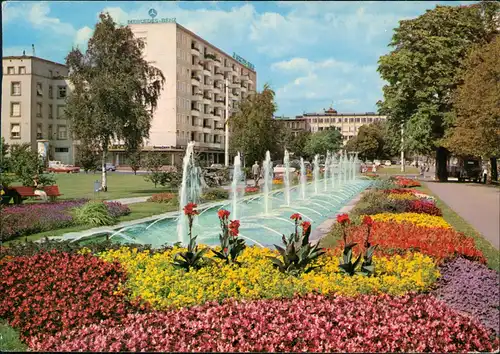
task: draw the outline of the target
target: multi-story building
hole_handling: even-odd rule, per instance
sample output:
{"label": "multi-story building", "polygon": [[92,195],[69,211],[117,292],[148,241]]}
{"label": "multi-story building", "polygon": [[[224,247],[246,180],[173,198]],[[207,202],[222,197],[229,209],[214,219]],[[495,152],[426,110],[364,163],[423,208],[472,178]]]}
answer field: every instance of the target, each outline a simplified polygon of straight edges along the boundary
{"label": "multi-story building", "polygon": [[344,144],[349,140],[356,136],[360,127],[364,125],[387,120],[387,116],[379,115],[373,112],[361,113],[338,113],[335,109],[331,108],[321,113],[305,113],[299,116],[296,116],[296,120],[300,121],[304,120],[307,131],[315,132],[330,128],[334,128],[340,131],[342,135]]}
{"label": "multi-story building", "polygon": [[277,120],[291,131],[294,136],[297,136],[300,132],[309,131],[308,121],[306,119],[300,118],[292,118],[281,116],[282,117],[277,116],[273,119]]}
{"label": "multi-story building", "polygon": [[[152,65],[161,70],[165,78],[165,86],[159,98],[152,122],[149,139],[145,143],[144,150],[158,151],[171,158],[171,164],[180,162],[188,142],[195,141],[195,150],[200,153],[200,159],[221,164],[224,160],[225,83],[228,82],[229,114],[236,110],[240,101],[256,90],[256,73],[252,65],[235,54],[231,56],[174,21],[158,21],[154,23],[150,20],[128,21],[135,36],[143,41],[145,59]],[[113,162],[118,165],[126,162],[123,146],[113,146],[114,155]]]}
{"label": "multi-story building", "polygon": [[33,149],[38,151],[49,159],[61,161],[65,163],[73,163],[75,152],[74,146],[69,133],[69,125],[64,116],[65,100],[68,93],[68,85],[65,77],[69,74],[65,65],[32,56],[21,55],[4,57],[2,62],[3,68],[1,134],[7,144],[16,144],[29,143]]}

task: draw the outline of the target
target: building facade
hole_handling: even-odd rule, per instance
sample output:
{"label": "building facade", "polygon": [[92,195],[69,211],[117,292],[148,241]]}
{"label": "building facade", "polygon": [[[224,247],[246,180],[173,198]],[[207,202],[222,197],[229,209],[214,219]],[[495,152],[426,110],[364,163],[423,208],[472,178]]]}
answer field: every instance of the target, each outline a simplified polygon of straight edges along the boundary
{"label": "building facade", "polygon": [[[161,23],[128,23],[135,36],[143,41],[145,59],[152,65],[161,70],[165,78],[164,88],[159,98],[152,122],[149,139],[145,142],[144,150],[162,152],[173,163],[180,163],[188,142],[195,141],[195,151],[200,153],[200,158],[209,163],[223,163],[225,134],[224,130],[225,112],[225,83],[228,82],[229,114],[237,110],[240,101],[256,90],[256,73],[251,64],[247,63],[236,55],[231,56],[216,47],[182,26],[174,22]],[[123,146],[117,144],[113,147],[112,162],[118,165],[126,163]]]}
{"label": "building facade", "polygon": [[305,122],[300,125],[305,126],[308,131],[313,132],[317,132],[325,129],[329,129],[333,128],[338,130],[342,134],[344,146],[350,138],[351,139],[357,135],[359,128],[363,125],[379,122],[386,121],[387,116],[379,115],[373,112],[361,113],[339,113],[332,108],[331,108],[321,113],[304,113],[303,115],[297,116],[295,120]]}
{"label": "building facade", "polygon": [[1,134],[7,144],[16,144],[29,143],[33,149],[38,151],[48,159],[61,161],[67,164],[74,164],[75,152],[74,145],[69,133],[70,126],[64,116],[65,102],[68,92],[68,84],[65,78],[69,73],[65,65],[57,63],[33,56],[5,56],[2,61],[3,69]]}

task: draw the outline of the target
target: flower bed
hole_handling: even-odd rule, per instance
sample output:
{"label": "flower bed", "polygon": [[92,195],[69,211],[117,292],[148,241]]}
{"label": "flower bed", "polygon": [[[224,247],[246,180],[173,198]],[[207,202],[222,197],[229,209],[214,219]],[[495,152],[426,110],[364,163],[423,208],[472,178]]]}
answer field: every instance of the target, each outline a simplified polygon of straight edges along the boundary
{"label": "flower bed", "polygon": [[[71,226],[75,224],[73,216],[71,212],[74,208],[80,207],[89,201],[81,198],[81,200],[65,201],[50,203],[45,203],[16,205],[3,208],[0,211],[0,223],[1,233],[4,241],[10,240],[14,238]],[[129,214],[130,210],[127,206],[117,202],[105,202],[109,213],[113,217],[117,217]]]}
{"label": "flower bed", "polygon": [[156,308],[161,309],[201,304],[207,301],[221,301],[228,298],[241,299],[251,299],[285,297],[290,297],[296,294],[305,294],[315,291],[323,294],[336,293],[351,296],[358,294],[377,294],[384,293],[400,295],[410,291],[422,291],[428,289],[437,279],[439,274],[432,258],[416,253],[406,257],[396,256],[389,259],[385,258],[377,259],[377,276],[372,278],[362,276],[346,277],[338,272],[339,253],[330,252],[313,265],[321,266],[309,273],[305,273],[298,277],[284,274],[275,269],[268,257],[278,255],[275,251],[248,246],[238,260],[243,264],[239,267],[220,263],[216,265],[202,268],[195,272],[179,272],[172,264],[174,254],[179,253],[179,249],[168,250],[161,254],[150,255],[148,251],[140,253],[125,247],[119,250],[105,252],[99,256],[106,261],[117,261],[125,267],[129,275],[127,286],[134,297],[139,296]]}
{"label": "flower bed", "polygon": [[173,193],[159,193],[152,195],[148,200],[149,202],[162,203],[168,203],[172,204],[177,203],[177,195]]}
{"label": "flower bed", "polygon": [[418,226],[431,227],[435,227],[450,228],[451,226],[440,216],[436,216],[424,214],[416,213],[401,213],[397,214],[391,213],[383,213],[379,214],[371,215],[374,221],[387,222],[406,223],[410,223]]}
{"label": "flower bed", "polygon": [[363,296],[353,299],[336,296],[329,298],[312,294],[304,298],[297,297],[291,300],[267,300],[252,302],[229,302],[221,305],[213,304],[177,311],[128,316],[122,325],[97,324],[73,331],[68,331],[42,341],[32,341],[32,349],[39,351],[95,351],[210,352],[454,352],[493,351],[498,345],[498,340],[492,342],[489,332],[472,320],[455,312],[429,295],[411,295],[393,298],[386,296]]}
{"label": "flower bed", "polygon": [[419,181],[412,179],[401,177],[396,177],[395,180],[395,182],[398,187],[405,188],[420,187],[421,185]]}

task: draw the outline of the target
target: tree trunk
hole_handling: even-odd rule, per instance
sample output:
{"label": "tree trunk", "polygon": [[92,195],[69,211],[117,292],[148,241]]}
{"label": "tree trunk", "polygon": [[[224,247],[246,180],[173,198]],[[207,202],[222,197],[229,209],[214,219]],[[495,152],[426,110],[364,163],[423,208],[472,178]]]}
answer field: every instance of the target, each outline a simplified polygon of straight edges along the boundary
{"label": "tree trunk", "polygon": [[498,181],[498,169],[497,162],[497,158],[496,156],[490,158],[491,174],[491,178],[492,182],[494,182]]}
{"label": "tree trunk", "polygon": [[102,158],[102,165],[101,163],[102,171],[101,189],[103,192],[107,192],[107,180],[106,161],[106,149],[103,149]]}
{"label": "tree trunk", "polygon": [[442,147],[438,147],[436,151],[436,179],[440,181],[441,182],[447,182],[448,180],[447,162],[448,156],[448,151],[446,148]]}

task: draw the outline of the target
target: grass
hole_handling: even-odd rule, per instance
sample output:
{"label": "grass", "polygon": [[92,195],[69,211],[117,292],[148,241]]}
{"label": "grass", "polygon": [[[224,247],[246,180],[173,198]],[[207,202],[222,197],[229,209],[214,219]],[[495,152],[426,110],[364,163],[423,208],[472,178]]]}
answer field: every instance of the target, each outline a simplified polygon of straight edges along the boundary
{"label": "grass", "polygon": [[406,166],[405,168],[405,172],[401,172],[400,167],[401,166],[391,166],[387,167],[385,166],[382,168],[378,169],[376,173],[382,176],[399,175],[404,175],[408,174],[412,175],[416,174],[418,175],[420,173],[418,168],[410,166]]}
{"label": "grass", "polygon": [[0,320],[0,352],[23,352],[27,350],[27,346],[20,341],[18,332],[7,324],[6,321]]}

